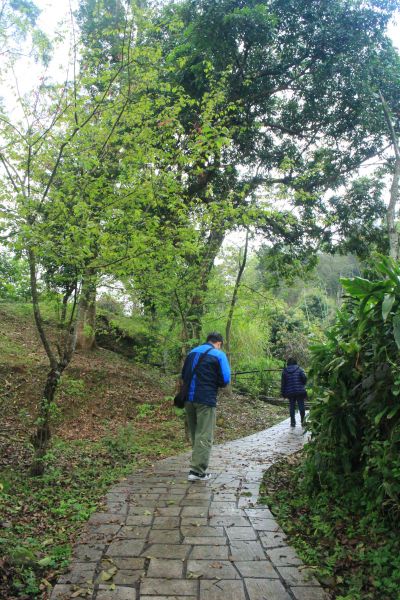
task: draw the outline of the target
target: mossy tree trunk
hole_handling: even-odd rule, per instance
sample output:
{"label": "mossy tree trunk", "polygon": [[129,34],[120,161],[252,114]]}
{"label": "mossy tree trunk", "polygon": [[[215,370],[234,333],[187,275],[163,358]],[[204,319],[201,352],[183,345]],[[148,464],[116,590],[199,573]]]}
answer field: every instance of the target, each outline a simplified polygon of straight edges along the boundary
{"label": "mossy tree trunk", "polygon": [[54,399],[61,375],[61,371],[57,368],[52,368],[48,374],[40,405],[39,414],[37,420],[37,427],[35,432],[31,437],[31,442],[34,448],[34,456],[31,468],[31,473],[34,477],[43,475],[45,468],[45,463],[46,455],[51,439],[51,433],[50,422],[52,409],[54,405]]}
{"label": "mossy tree trunk", "polygon": [[224,231],[222,228],[214,227],[210,231],[202,252],[199,257],[196,272],[197,276],[196,289],[192,296],[188,313],[186,316],[185,328],[186,326],[186,335],[190,335],[191,338],[199,341],[202,333],[202,321],[204,314],[204,304],[209,282],[211,271],[213,267],[215,259],[220,249],[224,239]]}
{"label": "mossy tree trunk", "polygon": [[[71,361],[76,345],[77,324],[79,313],[76,300],[72,305],[70,316],[55,350],[51,341],[45,330],[39,303],[39,296],[37,282],[37,276],[36,257],[34,249],[30,248],[28,252],[32,302],[35,322],[43,345],[49,360],[50,366],[43,392],[36,421],[36,430],[31,436],[30,440],[34,449],[34,455],[31,467],[31,474],[35,476],[44,475],[46,455],[51,439],[51,417],[54,407],[55,397],[62,373]],[[74,283],[76,291],[78,282]]]}

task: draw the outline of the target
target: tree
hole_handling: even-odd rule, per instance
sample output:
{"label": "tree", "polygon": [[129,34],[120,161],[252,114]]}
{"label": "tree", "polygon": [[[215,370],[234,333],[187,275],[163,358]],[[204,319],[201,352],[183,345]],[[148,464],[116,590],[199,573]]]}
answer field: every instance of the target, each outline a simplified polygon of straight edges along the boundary
{"label": "tree", "polygon": [[[36,432],[31,438],[36,452],[31,472],[41,474],[44,468],[44,460],[51,436],[50,420],[55,394],[61,375],[71,360],[75,349],[79,319],[79,300],[88,274],[105,272],[148,251],[138,232],[145,222],[148,205],[157,201],[148,192],[152,185],[151,169],[136,169],[134,180],[130,167],[131,161],[127,159],[118,182],[108,176],[107,169],[99,169],[101,160],[112,148],[112,138],[116,131],[122,114],[129,106],[131,125],[137,135],[149,103],[141,100],[154,73],[149,57],[139,49],[133,50],[131,37],[127,36],[122,43],[124,51],[114,68],[99,65],[93,87],[91,75],[83,72],[63,86],[48,85],[45,80],[30,98],[20,98],[23,119],[13,123],[5,114],[1,121],[1,137],[5,141],[0,156],[3,167],[2,216],[4,236],[10,248],[25,253],[29,262],[31,291],[35,322],[49,361],[50,368],[41,400]],[[46,329],[41,313],[39,281],[42,277],[61,300],[59,335],[56,342]],[[156,239],[154,223],[147,223],[146,234]],[[137,136],[137,145],[144,139]]]}
{"label": "tree", "polygon": [[388,237],[383,226],[383,222],[387,213],[387,208],[383,199],[385,184],[382,171],[368,177],[367,176],[359,177],[350,182],[345,192],[341,195],[332,195],[327,202],[327,214],[326,223],[330,233],[329,241],[321,246],[330,251],[345,254],[354,254],[361,260],[367,260],[374,252],[388,253]]}
{"label": "tree", "polygon": [[29,300],[30,296],[29,279],[29,272],[27,263],[25,260],[16,257],[3,251],[0,257],[0,298],[6,300]]}
{"label": "tree", "polygon": [[[181,115],[184,134],[178,142],[187,153],[187,141],[193,139],[202,140],[215,127],[225,130],[225,140],[188,163],[183,170],[185,177],[186,201],[203,231],[196,259],[197,288],[192,296],[189,319],[194,324],[194,335],[199,335],[206,291],[213,262],[226,232],[240,225],[256,227],[268,239],[281,235],[280,243],[291,242],[290,237],[297,229],[296,240],[299,245],[325,235],[319,218],[325,213],[325,191],[341,186],[363,163],[382,149],[385,142],[383,122],[372,89],[364,84],[372,56],[381,58],[387,64],[393,64],[393,53],[384,31],[397,3],[360,2],[350,5],[328,1],[321,2],[272,0],[261,4],[255,0],[189,0],[181,3],[167,5],[159,16],[160,38],[163,42],[166,77],[175,85],[180,84],[193,102]],[[219,87],[224,89],[205,129],[202,100]],[[291,208],[292,232],[282,227],[282,213],[275,201],[276,197]],[[269,193],[260,195],[261,188]]]}

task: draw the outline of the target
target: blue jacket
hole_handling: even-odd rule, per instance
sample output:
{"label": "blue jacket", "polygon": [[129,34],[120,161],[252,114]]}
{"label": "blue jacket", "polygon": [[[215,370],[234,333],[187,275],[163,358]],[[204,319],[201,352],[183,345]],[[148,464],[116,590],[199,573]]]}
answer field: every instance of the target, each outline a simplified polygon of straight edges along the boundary
{"label": "blue jacket", "polygon": [[205,343],[191,350],[185,360],[182,371],[182,379],[188,384],[193,368],[195,368],[201,355],[208,350],[212,348],[203,359],[199,367],[191,381],[188,394],[188,401],[212,406],[216,406],[218,388],[226,386],[230,381],[230,367],[225,353],[215,348],[209,343]]}
{"label": "blue jacket", "polygon": [[302,368],[296,364],[294,365],[290,365],[285,367],[282,372],[281,383],[281,394],[283,398],[288,398],[296,396],[302,396],[305,398],[307,395],[305,388],[305,385],[307,381],[307,378]]}

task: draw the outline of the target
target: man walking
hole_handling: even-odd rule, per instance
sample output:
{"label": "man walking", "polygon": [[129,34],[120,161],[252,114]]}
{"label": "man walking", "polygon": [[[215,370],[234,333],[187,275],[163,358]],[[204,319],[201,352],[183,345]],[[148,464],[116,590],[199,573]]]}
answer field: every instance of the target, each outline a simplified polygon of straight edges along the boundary
{"label": "man walking", "polygon": [[186,417],[192,445],[192,454],[188,481],[206,480],[211,477],[207,472],[214,434],[217,397],[218,388],[227,386],[230,381],[230,369],[228,360],[224,352],[222,352],[223,338],[221,334],[214,332],[208,335],[205,343],[191,350],[186,358],[182,371],[182,378],[188,389],[187,398],[185,404]]}

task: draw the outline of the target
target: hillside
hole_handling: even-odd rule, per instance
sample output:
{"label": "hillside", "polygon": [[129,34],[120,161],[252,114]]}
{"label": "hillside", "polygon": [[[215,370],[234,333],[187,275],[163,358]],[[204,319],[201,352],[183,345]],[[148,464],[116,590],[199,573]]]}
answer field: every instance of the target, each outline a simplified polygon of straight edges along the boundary
{"label": "hillside", "polygon": [[[145,365],[135,363],[114,352],[100,348],[90,353],[76,353],[71,364],[63,375],[53,412],[53,436],[51,450],[47,456],[44,477],[32,478],[28,475],[32,452],[29,441],[48,368],[47,360],[34,325],[30,306],[0,304],[0,409],[2,413],[0,438],[0,597],[11,599],[50,598],[52,585],[67,566],[71,551],[84,522],[101,505],[102,497],[112,483],[158,459],[187,449],[183,411],[176,410],[171,403],[175,379]],[[216,441],[220,442],[249,434],[269,426],[286,416],[286,411],[233,393],[233,397],[221,396],[217,424]],[[46,315],[46,325],[51,336],[55,335],[51,317]]]}
{"label": "hillside", "polygon": [[[91,353],[77,352],[63,376],[57,397],[57,409],[54,416],[55,434],[63,440],[97,440],[103,436],[117,435],[118,430],[130,423],[140,423],[140,429],[150,429],[162,437],[163,422],[169,436],[172,429],[179,442],[184,443],[184,429],[181,415],[171,407],[171,395],[174,389],[174,379],[151,367],[136,364],[113,352],[99,348]],[[2,414],[1,437],[4,451],[17,440],[25,441],[32,426],[48,368],[47,359],[37,333],[29,306],[0,304],[0,407]],[[230,398],[220,395],[216,441],[223,441],[246,435],[269,426],[286,415],[287,411],[236,395]],[[50,319],[47,327],[52,328]]]}

